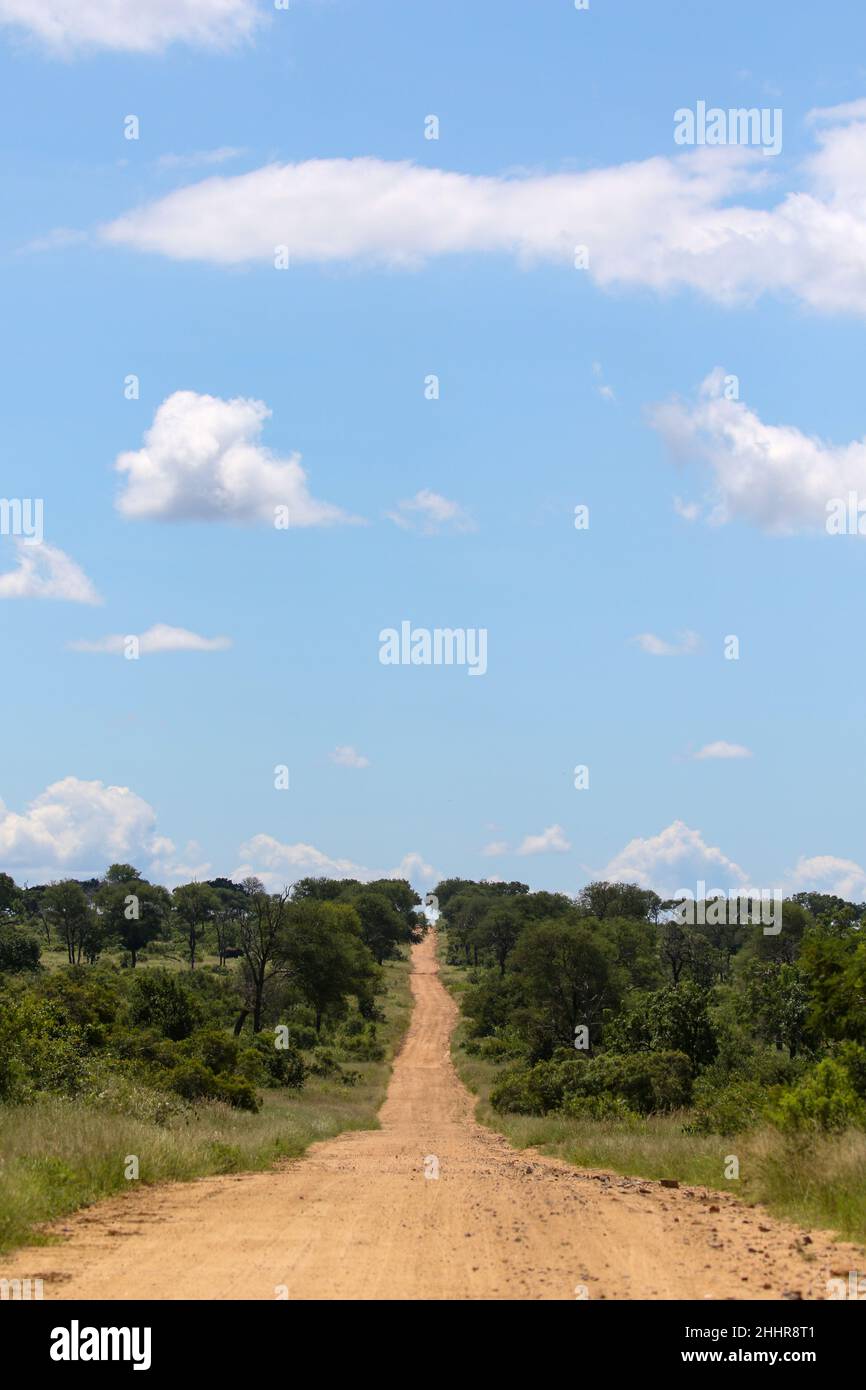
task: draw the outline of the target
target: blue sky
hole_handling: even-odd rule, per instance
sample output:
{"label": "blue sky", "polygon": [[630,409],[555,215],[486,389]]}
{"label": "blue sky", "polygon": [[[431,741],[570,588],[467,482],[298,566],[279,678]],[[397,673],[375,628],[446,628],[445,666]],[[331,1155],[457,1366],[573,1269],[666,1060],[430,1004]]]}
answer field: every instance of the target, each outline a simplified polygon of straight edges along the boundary
{"label": "blue sky", "polygon": [[[0,617],[5,655],[0,865],[21,881],[95,872],[121,857],[168,881],[253,870],[275,885],[307,873],[408,872],[421,889],[441,875],[497,876],[572,892],[604,871],[669,890],[695,883],[815,886],[866,898],[859,797],[864,757],[863,658],[855,614],[866,554],[863,537],[826,534],[825,501],[866,487],[862,375],[866,294],[866,16],[858,3],[729,3],[721,14],[686,3],[437,3],[293,0],[287,13],[251,0],[114,7],[109,0],[31,6],[0,0],[2,383],[0,494],[45,501],[42,547],[0,536]],[[419,627],[486,628],[489,658],[483,679],[458,666],[383,667],[378,633],[406,619]],[[673,112],[696,105],[781,109],[783,150],[676,147]],[[125,659],[113,637],[180,628],[172,649]],[[267,517],[284,487],[294,524],[277,530]],[[714,370],[738,377],[739,399],[726,399]],[[574,789],[574,765],[589,766],[589,790]],[[589,529],[574,529],[575,505],[590,507]],[[576,244],[589,245],[589,268],[573,267]],[[286,244],[290,269],[275,269],[273,248]],[[427,375],[439,376],[440,399],[424,398]],[[290,788],[275,790],[274,767],[285,764]],[[733,633],[741,656],[726,661],[722,644]],[[139,399],[124,398],[127,375],[139,377]]]}

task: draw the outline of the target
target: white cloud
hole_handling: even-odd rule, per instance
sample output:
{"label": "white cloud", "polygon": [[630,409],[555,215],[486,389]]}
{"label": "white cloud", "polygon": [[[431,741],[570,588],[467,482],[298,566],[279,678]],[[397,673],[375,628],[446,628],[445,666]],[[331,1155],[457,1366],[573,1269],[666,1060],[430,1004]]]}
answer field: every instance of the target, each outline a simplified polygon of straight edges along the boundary
{"label": "white cloud", "polygon": [[175,846],[171,840],[158,838],[151,847],[151,852],[156,856],[150,866],[149,873],[155,881],[170,887],[183,883],[195,881],[201,882],[211,876],[212,866],[210,862],[202,858],[202,847],[194,840],[188,841],[180,857],[175,852]]}
{"label": "white cloud", "polygon": [[156,162],[158,167],[164,169],[175,169],[219,165],[243,156],[246,152],[242,147],[224,146],[208,150],[196,151],[187,154],[167,153],[160,156]]}
{"label": "white cloud", "polygon": [[674,643],[669,642],[652,633],[648,632],[636,635],[632,640],[646,653],[653,656],[687,655],[692,653],[698,648],[700,641],[698,635],[691,631],[687,630],[678,635],[678,641]]}
{"label": "white cloud", "polygon": [[555,824],[545,829],[540,835],[527,835],[523,840],[517,850],[518,855],[528,855],[547,852],[567,852],[571,847],[565,836],[561,826]]}
{"label": "white cloud", "polygon": [[353,878],[365,882],[381,878],[407,877],[412,881],[433,881],[439,876],[418,852],[408,852],[397,867],[387,870],[371,869],[346,858],[333,857],[307,843],[284,843],[267,834],[257,834],[240,846],[239,852],[243,861],[231,876],[236,880],[252,875],[260,878],[269,890],[276,891],[302,877],[319,876],[338,878]]}
{"label": "white cloud", "polygon": [[[286,508],[290,527],[318,526],[356,520],[336,506],[315,500],[308,491],[307,477],[296,453],[285,459],[277,457],[258,441],[270,411],[262,401],[240,398],[226,399],[179,390],[167,398],[158,408],[141,450],[119,454],[115,466],[127,482],[115,505],[124,516],[134,519],[232,521],[275,523],[278,508]],[[286,514],[279,513],[281,524]]]}
{"label": "white cloud", "polygon": [[100,780],[86,781],[71,776],[54,783],[32,800],[24,812],[12,812],[0,800],[0,862],[46,873],[64,872],[68,876],[79,876],[102,871],[112,862],[153,853],[155,812],[149,804],[127,787],[104,785]]}
{"label": "white cloud", "polygon": [[67,57],[83,50],[109,50],[146,53],[160,52],[175,41],[202,48],[222,49],[247,40],[260,21],[261,13],[255,0],[72,0],[0,0],[0,25],[7,25],[34,38],[56,55]]}
{"label": "white cloud", "polygon": [[632,839],[596,877],[610,881],[633,882],[643,887],[652,888],[663,896],[670,896],[680,888],[694,887],[700,879],[706,881],[708,888],[740,887],[747,880],[744,871],[717,847],[709,846],[698,831],[677,820],[655,836]]}
{"label": "white cloud", "polygon": [[684,502],[680,497],[675,496],[673,500],[674,511],[686,521],[692,522],[698,519],[700,515],[700,508],[699,504],[693,502],[689,503]]}
{"label": "white cloud", "polygon": [[0,598],[27,598],[56,599],[89,604],[98,604],[102,601],[94,586],[76,562],[60,549],[43,542],[34,545],[15,537],[17,552],[17,567],[0,575]]}
{"label": "white cloud", "polygon": [[748,758],[752,756],[751,750],[744,746],[724,741],[715,741],[704,746],[693,755],[695,760],[716,759],[737,759]]}
{"label": "white cloud", "polygon": [[370,760],[365,756],[359,753],[350,745],[337,746],[330,756],[332,761],[341,766],[362,769],[370,766]]}
{"label": "white cloud", "polygon": [[82,230],[65,227],[56,227],[45,234],[25,244],[21,249],[25,252],[31,252],[35,253],[62,250],[70,246],[84,243],[89,240],[89,234]]}
{"label": "white cloud", "polygon": [[395,868],[381,876],[388,878],[405,878],[411,882],[421,880],[429,882],[438,880],[440,874],[417,852],[408,852]]}
{"label": "white cloud", "polygon": [[790,875],[786,892],[793,893],[798,891],[813,890],[839,896],[849,901],[860,902],[866,900],[866,870],[854,861],[827,855],[801,857]]}
{"label": "white cloud", "polygon": [[492,857],[500,857],[508,852],[508,846],[507,841],[492,841],[486,845],[482,851],[485,856]]}
{"label": "white cloud", "polygon": [[[850,491],[866,496],[866,438],[837,446],[805,434],[794,426],[765,424],[744,402],[726,397],[722,368],[717,368],[704,381],[693,404],[677,400],[654,406],[649,418],[677,460],[699,459],[710,468],[711,486],[701,506],[706,520],[715,525],[741,519],[771,532],[789,532],[806,528],[826,529],[828,500],[839,499],[846,502]],[[693,516],[700,509],[692,503]]]}
{"label": "white cloud", "polygon": [[748,301],[765,292],[794,296],[821,311],[866,313],[866,106],[856,103],[826,113],[812,127],[818,147],[793,180],[792,190],[766,209],[734,199],[766,190],[778,175],[758,150],[734,147],[694,149],[597,170],[510,177],[463,174],[372,158],[311,160],[297,164],[272,164],[237,177],[213,177],[128,212],[100,230],[105,240],[178,259],[230,264],[273,261],[275,246],[286,244],[295,261],[326,262],[353,260],[413,267],[434,256],[469,252],[513,255],[524,263],[543,258],[573,266],[577,245],[589,249],[588,275],[602,286],[647,286],[660,292],[688,286],[722,303]]}
{"label": "white cloud", "polygon": [[428,489],[422,489],[417,492],[413,498],[400,501],[394,511],[387,513],[388,518],[404,529],[413,529],[417,526],[426,534],[433,534],[446,527],[461,532],[475,530],[475,525],[472,519],[459,504]]}
{"label": "white cloud", "polygon": [[[211,652],[225,650],[231,646],[230,638],[224,637],[207,638],[186,629],[162,624],[156,624],[137,637],[140,655],[179,651]],[[67,643],[69,649],[91,653],[125,654],[131,635],[115,634],[91,641],[84,640]]]}

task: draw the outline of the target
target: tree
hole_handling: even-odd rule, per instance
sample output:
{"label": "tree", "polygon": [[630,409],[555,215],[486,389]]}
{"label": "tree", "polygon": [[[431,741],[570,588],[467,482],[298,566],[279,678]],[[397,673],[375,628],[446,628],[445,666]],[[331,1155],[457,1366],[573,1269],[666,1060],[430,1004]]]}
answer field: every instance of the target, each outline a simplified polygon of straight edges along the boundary
{"label": "tree", "polygon": [[402,919],[406,929],[404,938],[407,942],[418,938],[419,934],[426,929],[426,916],[417,910],[422,906],[422,899],[405,879],[388,878],[372,881],[366,885],[366,891],[375,892],[386,898]]}
{"label": "tree", "polygon": [[228,950],[239,947],[240,937],[240,925],[249,909],[249,896],[242,886],[222,877],[208,882],[217,895],[219,903],[213,918],[220,966],[225,966]]}
{"label": "tree", "polygon": [[809,990],[810,1006],[808,1020],[810,1029],[819,1041],[832,1040],[849,1040],[866,1044],[866,942],[855,935],[845,941],[833,935],[817,933],[808,935],[797,963]]}
{"label": "tree", "polygon": [[11,916],[17,909],[21,895],[13,879],[7,873],[0,873],[0,917]]}
{"label": "tree", "polygon": [[297,880],[292,890],[292,900],[311,898],[317,901],[334,901],[343,897],[347,890],[353,890],[361,887],[360,881],[353,879],[336,879],[324,877],[308,877]]}
{"label": "tree", "polygon": [[748,962],[742,974],[742,991],[741,1002],[743,1015],[756,1035],[779,1049],[786,1048],[794,1058],[802,1048],[806,1032],[806,1023],[809,1007],[809,991],[807,981],[796,965],[753,960]]}
{"label": "tree", "polygon": [[212,888],[205,884],[193,882],[175,887],[172,897],[174,913],[186,943],[186,952],[190,965],[190,969],[194,969],[198,942],[203,936],[207,925],[219,908],[219,898]]}
{"label": "tree", "polygon": [[491,898],[482,885],[474,885],[451,896],[444,916],[450,950],[452,944],[455,951],[463,950],[466,963],[478,964],[478,954],[480,947],[478,928],[485,914],[492,906]]}
{"label": "tree", "polygon": [[[132,967],[136,966],[139,952],[163,933],[170,912],[171,900],[169,893],[161,886],[148,883],[133,870],[135,877],[125,880],[116,875],[110,878],[113,870],[109,870],[105,881],[96,896],[97,907],[103,918],[107,935],[118,941],[122,948],[130,954]],[[131,866],[112,866],[112,869],[127,869]]]}
{"label": "tree", "polygon": [[289,889],[275,894],[268,894],[259,880],[245,880],[245,889],[248,900],[247,910],[237,920],[239,942],[244,962],[243,974],[246,991],[246,1005],[235,1026],[235,1035],[239,1034],[248,1013],[252,1011],[254,1034],[261,1030],[266,993],[271,982],[288,973],[289,967],[287,956],[287,912]]}
{"label": "tree", "polygon": [[693,1072],[712,1061],[719,1049],[708,1011],[709,993],[693,982],[687,981],[675,986],[668,986],[648,996],[646,1007],[646,1016],[650,1051],[675,1051],[683,1053],[689,1058]]}
{"label": "tree", "polygon": [[661,898],[651,890],[633,884],[602,881],[595,881],[585,886],[577,896],[577,906],[584,915],[593,917],[600,921],[608,917],[622,917],[636,920],[657,919],[662,903]]}
{"label": "tree", "polygon": [[490,908],[482,917],[478,926],[478,935],[480,944],[491,951],[499,968],[500,976],[504,975],[508,957],[518,941],[523,923],[522,915],[513,901],[501,900],[498,904]]}
{"label": "tree", "polygon": [[360,919],[353,906],[346,904],[301,901],[290,906],[290,923],[286,943],[286,956],[292,980],[314,1011],[316,1032],[320,1032],[326,1013],[344,1005],[346,997],[353,994],[360,996],[370,991],[377,973],[371,953],[360,938]]}
{"label": "tree", "polygon": [[116,863],[109,866],[104,878],[105,884],[125,884],[141,880],[142,876],[132,865],[123,863]]}
{"label": "tree", "polygon": [[663,964],[671,973],[672,984],[676,987],[683,972],[691,959],[692,951],[691,937],[688,930],[673,920],[667,920],[660,925],[658,934],[660,958]]}
{"label": "tree", "polygon": [[361,937],[371,952],[378,964],[398,954],[398,944],[411,939],[411,928],[385,895],[379,891],[365,890],[354,895],[350,902],[360,921]]}
{"label": "tree", "polygon": [[49,921],[57,930],[67,949],[67,957],[70,964],[80,963],[88,931],[92,909],[82,886],[73,879],[51,884],[44,892],[44,905]]}
{"label": "tree", "polygon": [[522,974],[528,1000],[541,1033],[546,1034],[552,1045],[573,1046],[577,1027],[584,1024],[590,1031],[590,1037],[599,1030],[605,1009],[615,1006],[618,993],[615,981],[610,944],[584,922],[557,921],[532,924],[524,930],[512,954],[511,967]]}

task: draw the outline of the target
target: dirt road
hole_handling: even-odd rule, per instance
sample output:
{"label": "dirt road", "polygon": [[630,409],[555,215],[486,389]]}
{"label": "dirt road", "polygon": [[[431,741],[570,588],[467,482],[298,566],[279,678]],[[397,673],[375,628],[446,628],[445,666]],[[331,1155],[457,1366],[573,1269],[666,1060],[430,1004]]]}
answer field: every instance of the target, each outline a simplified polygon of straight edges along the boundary
{"label": "dirt road", "polygon": [[862,1266],[862,1255],[818,1232],[810,1236],[716,1194],[584,1171],[510,1147],[472,1120],[473,1101],[453,1071],[448,1044],[457,1009],[438,978],[433,938],[414,948],[414,1014],[404,1047],[396,1061],[378,1131],[355,1133],[314,1146],[304,1158],[266,1172],[148,1188],[104,1202],[61,1223],[69,1238],[61,1245],[28,1249],[0,1262],[0,1275],[44,1278],[46,1299],[563,1299],[827,1297],[827,1278]]}

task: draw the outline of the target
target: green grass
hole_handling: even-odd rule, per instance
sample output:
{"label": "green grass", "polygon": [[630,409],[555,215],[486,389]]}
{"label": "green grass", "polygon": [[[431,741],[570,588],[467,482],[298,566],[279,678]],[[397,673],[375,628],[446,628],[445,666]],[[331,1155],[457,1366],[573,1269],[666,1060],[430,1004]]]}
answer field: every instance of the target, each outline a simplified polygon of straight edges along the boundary
{"label": "green grass", "polygon": [[[570,1118],[555,1114],[539,1117],[496,1112],[488,1098],[501,1069],[496,1063],[464,1052],[465,1024],[460,1022],[452,1039],[452,1055],[460,1078],[478,1098],[476,1113],[479,1122],[504,1135],[515,1148],[531,1148],[581,1167],[608,1170],[628,1176],[658,1179],[665,1178],[725,1191],[751,1203],[761,1203],[775,1215],[803,1225],[835,1231],[846,1238],[866,1242],[866,1134],[856,1129],[838,1136],[788,1139],[769,1125],[734,1137],[683,1134],[687,1113],[655,1116],[630,1122]],[[467,980],[464,970],[440,961],[443,982],[458,1000]],[[739,1180],[725,1179],[725,1166],[731,1154],[739,1160]]]}
{"label": "green grass", "polygon": [[0,1132],[0,1251],[48,1239],[34,1228],[107,1196],[137,1187],[123,1176],[127,1155],[139,1157],[140,1182],[151,1183],[265,1168],[278,1160],[300,1156],[310,1144],[349,1130],[378,1128],[377,1114],[385,1095],[393,1058],[403,1038],[411,1011],[408,959],[386,963],[385,1022],[379,1025],[379,1036],[387,1050],[383,1062],[347,1061],[346,1068],[362,1073],[359,1082],[349,1089],[337,1080],[309,1077],[301,1091],[264,1090],[262,1110],[255,1115],[212,1102],[200,1105],[161,1124],[103,1105],[54,1098],[3,1110]]}

